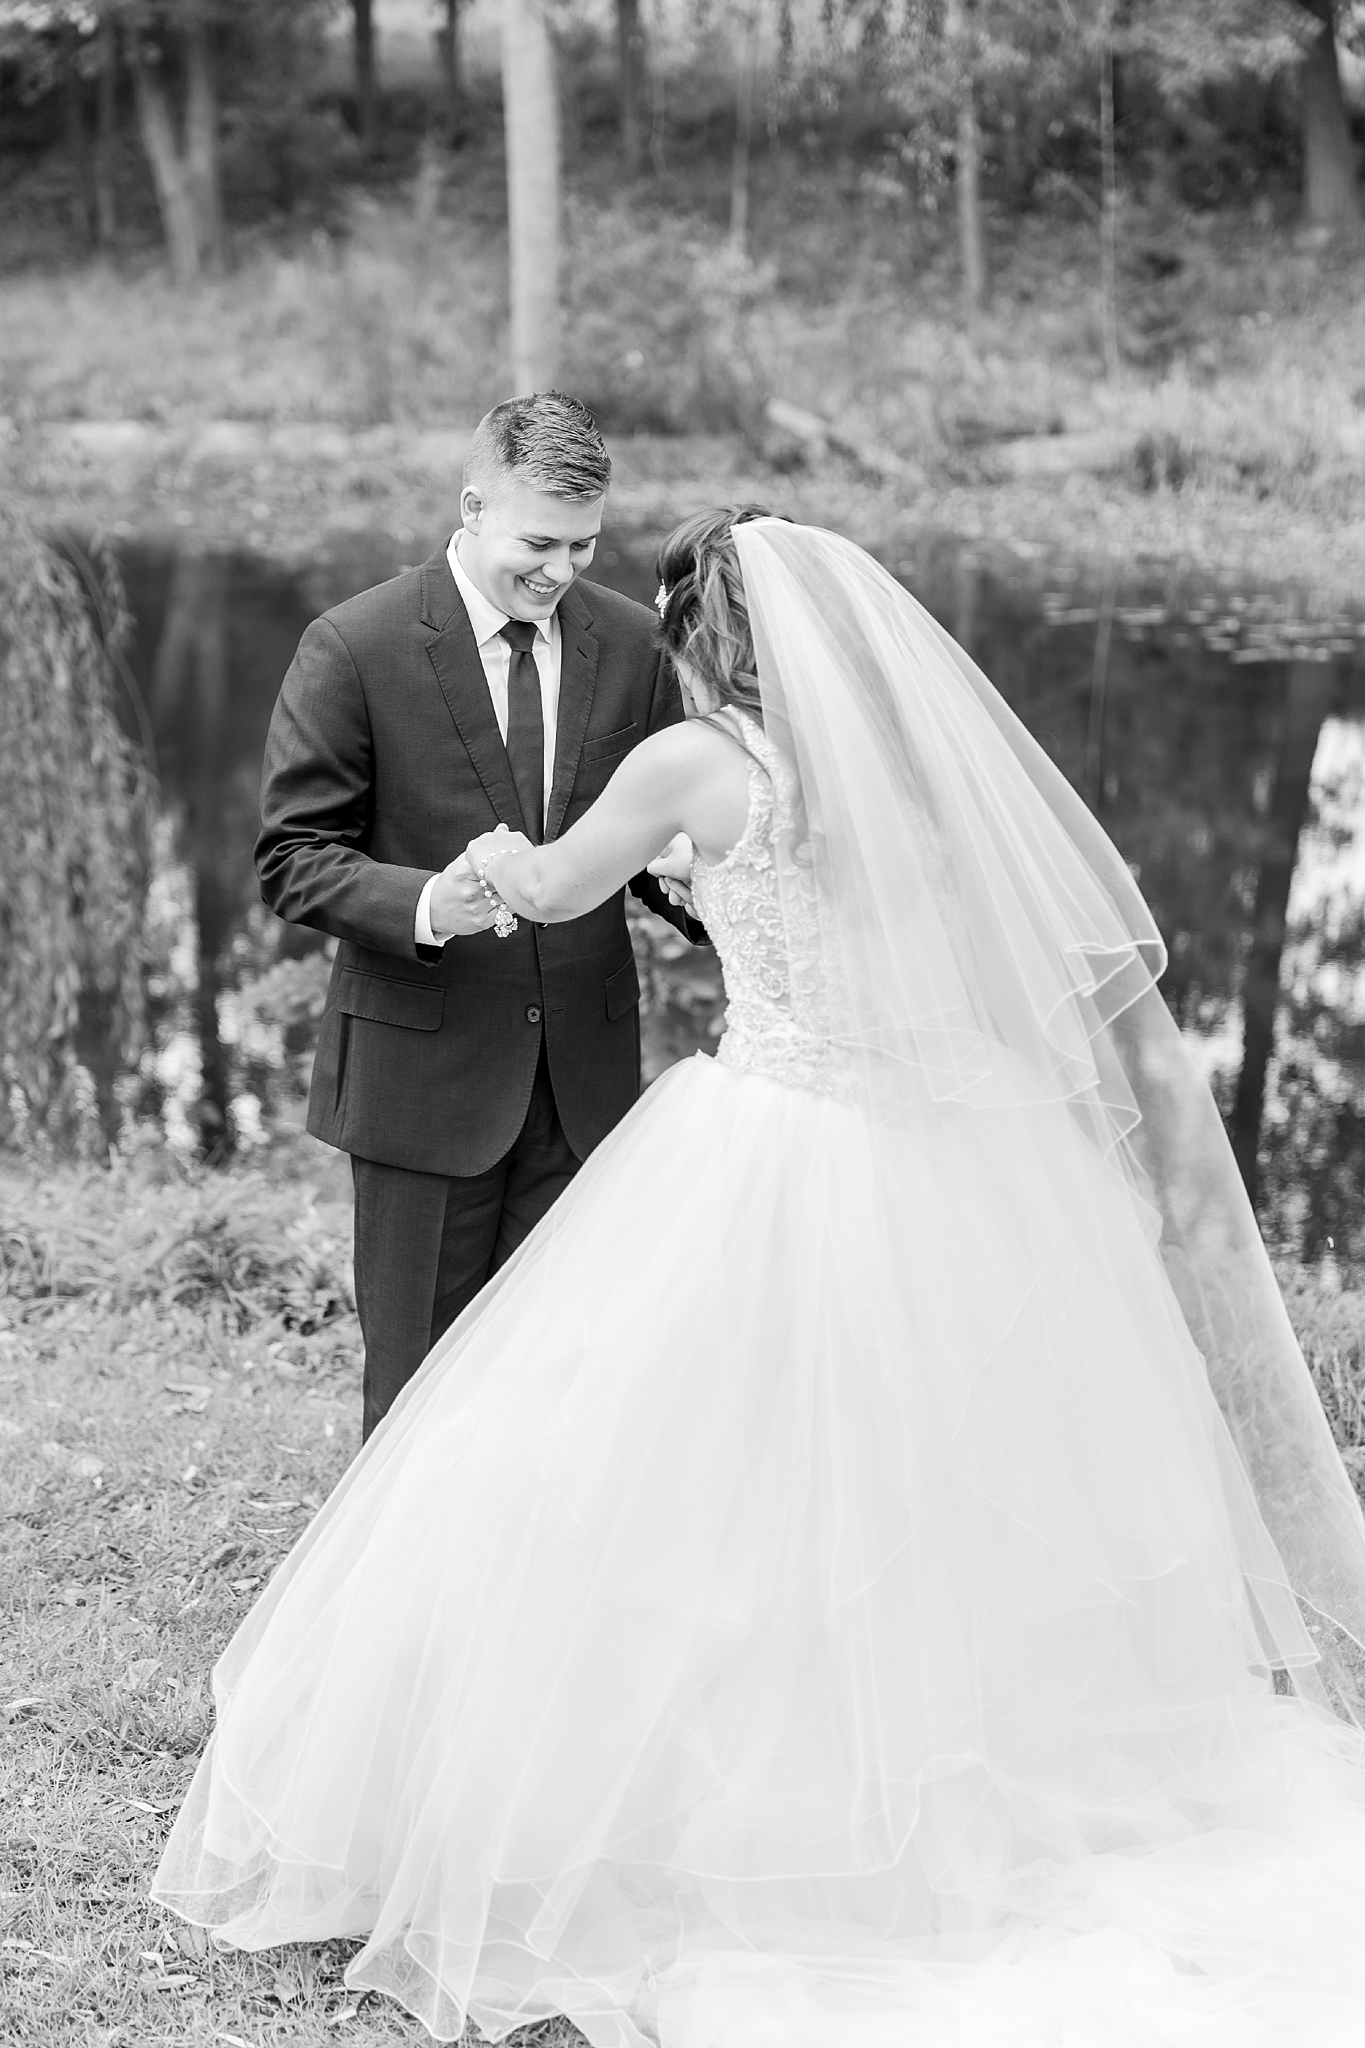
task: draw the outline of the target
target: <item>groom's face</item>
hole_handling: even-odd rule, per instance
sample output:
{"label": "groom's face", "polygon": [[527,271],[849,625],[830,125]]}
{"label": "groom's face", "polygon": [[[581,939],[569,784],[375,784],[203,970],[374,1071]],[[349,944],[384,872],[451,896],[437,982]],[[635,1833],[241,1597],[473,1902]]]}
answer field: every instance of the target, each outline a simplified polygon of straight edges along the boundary
{"label": "groom's face", "polygon": [[487,598],[512,618],[534,622],[548,617],[578,573],[592,562],[606,497],[575,501],[554,497],[512,477],[500,479],[486,491],[467,486],[461,500],[463,532],[459,545],[461,564]]}

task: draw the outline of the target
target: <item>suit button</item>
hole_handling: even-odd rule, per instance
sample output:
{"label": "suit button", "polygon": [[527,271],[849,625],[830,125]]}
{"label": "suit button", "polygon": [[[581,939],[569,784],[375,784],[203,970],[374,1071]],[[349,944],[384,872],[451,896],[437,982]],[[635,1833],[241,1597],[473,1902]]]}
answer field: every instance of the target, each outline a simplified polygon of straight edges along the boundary
{"label": "suit button", "polygon": [[527,1022],[534,1025],[540,1023],[542,1018],[542,1010],[540,1006],[533,1004],[527,1006],[525,1013]]}

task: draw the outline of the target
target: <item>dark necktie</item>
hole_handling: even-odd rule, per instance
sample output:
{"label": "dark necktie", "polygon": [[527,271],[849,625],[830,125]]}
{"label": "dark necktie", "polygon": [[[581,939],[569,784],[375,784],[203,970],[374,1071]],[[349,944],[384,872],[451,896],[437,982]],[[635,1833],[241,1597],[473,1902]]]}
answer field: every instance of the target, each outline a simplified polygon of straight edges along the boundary
{"label": "dark necktie", "polygon": [[539,675],[533,651],[537,629],[530,623],[510,619],[499,631],[510,647],[506,748],[527,836],[536,844],[542,841],[544,813],[544,727]]}

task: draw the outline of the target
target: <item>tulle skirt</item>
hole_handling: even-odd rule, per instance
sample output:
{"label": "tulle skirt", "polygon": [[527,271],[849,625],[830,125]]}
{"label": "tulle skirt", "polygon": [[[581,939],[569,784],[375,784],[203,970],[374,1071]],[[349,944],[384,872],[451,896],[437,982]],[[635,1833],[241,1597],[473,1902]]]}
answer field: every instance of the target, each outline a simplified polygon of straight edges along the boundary
{"label": "tulle skirt", "polygon": [[1312,1656],[1280,1567],[1162,1270],[1150,1212],[1056,1108],[980,1115],[940,1104],[887,1140],[855,1107],[700,1058],[668,1074],[599,1150],[520,1252],[441,1342],[242,1625],[215,1672],[217,1724],[156,1875],[155,1897],[241,1947],[362,1936],[347,1982],[393,1994],[443,2040],[566,2013],[597,2048],[843,2048],[1064,2048],[1358,2046],[1365,2035],[1365,1791],[1353,1734],[1310,1703],[1272,1691],[1268,1664]]}

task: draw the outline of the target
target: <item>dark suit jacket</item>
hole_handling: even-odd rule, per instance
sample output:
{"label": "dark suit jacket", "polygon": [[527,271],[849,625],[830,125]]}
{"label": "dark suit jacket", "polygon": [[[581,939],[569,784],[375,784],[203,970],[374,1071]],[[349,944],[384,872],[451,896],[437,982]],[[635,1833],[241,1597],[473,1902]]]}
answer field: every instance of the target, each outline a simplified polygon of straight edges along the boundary
{"label": "dark suit jacket", "polygon": [[[422,886],[480,832],[524,823],[472,630],[443,554],[341,604],[308,626],[282,686],[267,738],[257,859],[263,899],[282,917],[340,938],[319,1037],[307,1127],[322,1140],[370,1160],[457,1177],[484,1171],[508,1151],[524,1122],[543,1033],[561,1123],[574,1153],[584,1158],[634,1103],[639,1089],[639,987],[621,893],[570,923],[520,927],[507,941],[488,931],[418,951],[413,926]],[[565,831],[602,791],[617,764],[645,735],[683,716],[676,685],[656,655],[652,613],[602,586],[576,582],[560,602],[562,664],[555,758],[545,837]],[[638,876],[630,887],[653,907],[673,916],[652,878]]]}

